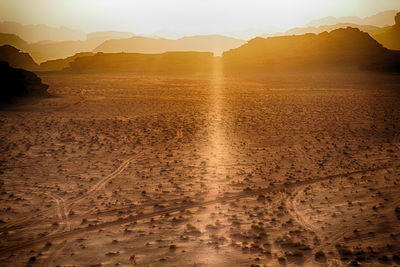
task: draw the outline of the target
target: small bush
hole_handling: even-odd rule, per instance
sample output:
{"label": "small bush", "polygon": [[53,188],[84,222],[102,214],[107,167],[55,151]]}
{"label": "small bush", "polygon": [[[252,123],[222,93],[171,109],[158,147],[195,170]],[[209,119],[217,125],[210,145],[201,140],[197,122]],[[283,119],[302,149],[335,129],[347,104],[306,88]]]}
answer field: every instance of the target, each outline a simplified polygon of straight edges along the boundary
{"label": "small bush", "polygon": [[300,250],[296,250],[292,252],[287,252],[284,254],[288,257],[299,257],[297,258],[303,257],[303,252],[299,251]]}
{"label": "small bush", "polygon": [[287,260],[285,258],[281,256],[281,257],[278,258],[279,263],[280,262],[283,262]]}
{"label": "small bush", "polygon": [[381,256],[377,259],[380,261],[384,262],[388,262],[389,260],[389,258],[385,255]]}
{"label": "small bush", "polygon": [[326,257],[324,252],[322,251],[317,251],[315,254],[315,259],[321,259]]}

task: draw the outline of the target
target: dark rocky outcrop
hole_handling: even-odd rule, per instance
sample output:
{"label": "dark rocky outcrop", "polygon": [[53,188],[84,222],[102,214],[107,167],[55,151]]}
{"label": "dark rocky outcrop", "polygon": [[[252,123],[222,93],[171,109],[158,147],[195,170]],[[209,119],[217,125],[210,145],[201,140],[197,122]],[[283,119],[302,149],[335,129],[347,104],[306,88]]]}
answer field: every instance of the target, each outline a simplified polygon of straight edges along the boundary
{"label": "dark rocky outcrop", "polygon": [[385,69],[385,63],[389,62],[388,69],[394,68],[399,59],[398,54],[385,48],[369,35],[355,28],[346,28],[318,34],[308,34],[296,36],[273,37],[265,39],[263,38],[255,38],[239,48],[228,51],[223,54],[223,61],[225,69],[242,70],[252,70],[256,69],[263,70],[271,70],[275,69],[280,70],[336,69],[359,68],[364,68],[373,69],[373,64],[378,64],[380,69]]}
{"label": "dark rocky outcrop", "polygon": [[38,70],[39,67],[29,54],[27,53],[22,52],[16,48],[12,46],[8,45],[3,45],[5,46],[0,46],[0,61],[3,61],[8,62],[9,65],[14,68],[20,68],[32,71]]}
{"label": "dark rocky outcrop", "polygon": [[21,69],[17,69],[13,68],[6,62],[0,60],[0,79],[1,83],[0,98],[0,103],[10,103],[14,99],[18,97],[28,96],[37,97],[44,97],[49,96],[47,90],[48,86],[42,83],[40,78],[35,74],[29,71]]}

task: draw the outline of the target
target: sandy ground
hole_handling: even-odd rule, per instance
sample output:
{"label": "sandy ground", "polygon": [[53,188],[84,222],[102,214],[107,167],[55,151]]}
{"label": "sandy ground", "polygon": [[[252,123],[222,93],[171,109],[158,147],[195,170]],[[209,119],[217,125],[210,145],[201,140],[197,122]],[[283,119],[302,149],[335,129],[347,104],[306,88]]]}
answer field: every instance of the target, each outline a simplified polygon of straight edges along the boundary
{"label": "sandy ground", "polygon": [[41,74],[43,81],[51,86],[49,91],[58,97],[36,100],[32,103],[3,108],[0,112],[0,265],[64,266],[79,265],[198,266],[343,266],[359,264],[365,266],[400,265],[400,85],[400,76],[365,73],[280,73],[246,76],[225,74],[217,67],[212,74],[185,75],[147,74]]}

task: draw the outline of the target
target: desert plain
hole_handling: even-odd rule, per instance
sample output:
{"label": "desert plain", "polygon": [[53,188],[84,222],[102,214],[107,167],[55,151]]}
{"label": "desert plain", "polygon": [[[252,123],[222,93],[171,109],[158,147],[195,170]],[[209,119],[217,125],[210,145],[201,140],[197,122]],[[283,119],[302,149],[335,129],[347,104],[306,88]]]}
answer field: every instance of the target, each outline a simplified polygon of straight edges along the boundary
{"label": "desert plain", "polygon": [[192,74],[166,73],[96,73],[88,74],[38,73],[53,96],[3,107],[0,113],[0,266],[320,266],[399,266],[400,259],[400,75],[356,71],[294,72],[278,72],[243,74],[229,74],[217,67],[213,72]]}

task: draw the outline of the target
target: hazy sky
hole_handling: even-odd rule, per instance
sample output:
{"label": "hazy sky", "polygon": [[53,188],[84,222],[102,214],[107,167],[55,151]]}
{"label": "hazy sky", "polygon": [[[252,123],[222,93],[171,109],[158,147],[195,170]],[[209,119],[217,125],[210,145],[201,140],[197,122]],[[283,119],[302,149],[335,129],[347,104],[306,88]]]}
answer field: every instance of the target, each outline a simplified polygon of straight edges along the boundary
{"label": "hazy sky", "polygon": [[282,30],[297,26],[303,26],[311,20],[327,16],[346,16],[353,15],[363,17],[390,9],[400,9],[400,0],[0,0],[0,20],[7,21],[15,21],[25,24],[45,24],[53,26],[64,26],[85,31],[114,30],[130,31],[139,34],[151,34],[162,31],[174,31],[182,33],[195,34],[222,33],[244,30],[250,28],[262,28],[266,31]]}

